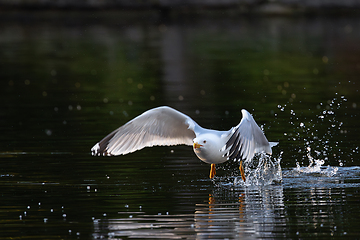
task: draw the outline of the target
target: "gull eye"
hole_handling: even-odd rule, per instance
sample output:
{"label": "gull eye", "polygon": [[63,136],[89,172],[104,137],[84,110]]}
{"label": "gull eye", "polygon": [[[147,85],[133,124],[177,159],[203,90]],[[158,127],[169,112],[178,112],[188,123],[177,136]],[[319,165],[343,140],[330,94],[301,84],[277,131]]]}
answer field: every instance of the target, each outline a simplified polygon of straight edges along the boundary
{"label": "gull eye", "polygon": [[206,141],[206,140],[204,140],[203,142],[205,145]]}

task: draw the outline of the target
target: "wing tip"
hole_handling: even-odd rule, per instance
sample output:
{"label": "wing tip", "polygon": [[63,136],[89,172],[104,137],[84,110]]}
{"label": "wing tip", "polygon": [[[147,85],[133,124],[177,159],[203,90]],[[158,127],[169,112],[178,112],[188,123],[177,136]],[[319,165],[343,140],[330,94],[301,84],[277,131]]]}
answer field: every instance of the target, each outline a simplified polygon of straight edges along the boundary
{"label": "wing tip", "polygon": [[98,150],[100,150],[100,146],[99,143],[97,143],[91,148],[91,152],[93,156],[98,156],[98,155],[100,151]]}
{"label": "wing tip", "polygon": [[245,109],[242,109],[241,111],[243,118],[243,119],[247,119],[252,116],[251,115],[246,109]]}
{"label": "wing tip", "polygon": [[91,152],[92,156],[111,156],[113,155],[109,153],[109,151],[108,153],[106,149],[101,150],[101,148],[99,143],[97,143],[91,148]]}

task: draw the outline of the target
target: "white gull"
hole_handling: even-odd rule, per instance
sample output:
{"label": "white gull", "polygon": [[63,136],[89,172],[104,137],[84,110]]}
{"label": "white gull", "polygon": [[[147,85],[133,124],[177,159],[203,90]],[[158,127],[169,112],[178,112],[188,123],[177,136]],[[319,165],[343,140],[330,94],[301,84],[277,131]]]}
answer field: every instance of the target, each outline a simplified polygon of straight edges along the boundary
{"label": "white gull", "polygon": [[242,179],[246,182],[242,161],[250,161],[256,153],[264,152],[268,154],[272,154],[272,147],[278,144],[277,142],[269,142],[249,112],[244,109],[242,111],[242,118],[239,124],[227,131],[220,131],[202,128],[193,120],[188,116],[172,108],[166,106],[150,109],[112,132],[93,146],[91,150],[93,155],[100,156],[124,155],[141,149],[145,147],[177,145],[183,144],[192,146],[195,153],[199,159],[206,163],[211,164],[210,179],[216,175],[215,165],[230,160],[239,160]]}

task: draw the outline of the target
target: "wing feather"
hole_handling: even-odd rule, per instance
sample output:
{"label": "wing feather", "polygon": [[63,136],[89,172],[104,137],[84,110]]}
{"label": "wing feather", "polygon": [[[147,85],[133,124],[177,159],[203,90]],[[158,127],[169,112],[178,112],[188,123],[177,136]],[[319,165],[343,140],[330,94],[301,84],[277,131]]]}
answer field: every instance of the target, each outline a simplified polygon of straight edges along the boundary
{"label": "wing feather", "polygon": [[234,128],[229,131],[230,133],[229,140],[226,142],[225,147],[226,151],[225,155],[230,159],[243,160],[247,161],[252,159],[256,153],[261,152],[272,153],[271,147],[276,145],[278,143],[269,143],[264,134],[257,124],[253,118],[250,113],[244,109],[241,111],[243,116],[239,124]]}
{"label": "wing feather", "polygon": [[196,122],[186,115],[170,107],[163,106],[149,110],[145,112],[109,134],[99,142],[93,146],[91,150],[93,155],[122,155],[136,151],[146,147],[156,146],[175,145],[183,144],[188,145],[193,145],[192,141],[196,136],[194,128],[198,126]]}

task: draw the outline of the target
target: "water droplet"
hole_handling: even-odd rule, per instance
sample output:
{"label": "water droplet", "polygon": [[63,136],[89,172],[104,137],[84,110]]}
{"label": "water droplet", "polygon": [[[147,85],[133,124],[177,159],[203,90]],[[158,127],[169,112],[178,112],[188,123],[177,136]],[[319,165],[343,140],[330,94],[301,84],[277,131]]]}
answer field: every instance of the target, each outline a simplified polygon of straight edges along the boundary
{"label": "water droplet", "polygon": [[48,129],[46,129],[45,132],[47,136],[51,136],[52,134],[52,130]]}

